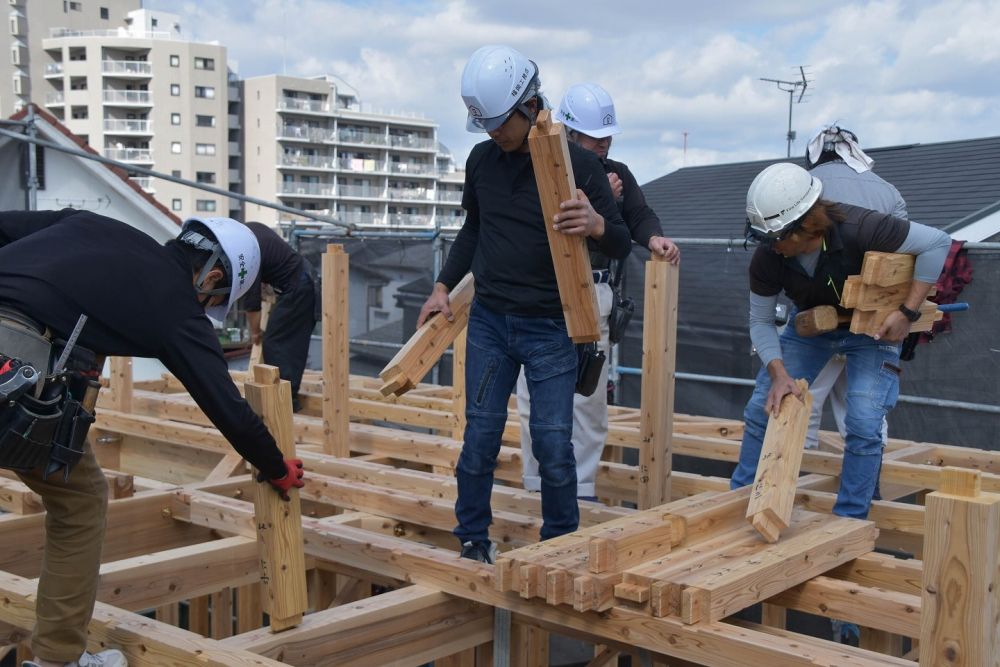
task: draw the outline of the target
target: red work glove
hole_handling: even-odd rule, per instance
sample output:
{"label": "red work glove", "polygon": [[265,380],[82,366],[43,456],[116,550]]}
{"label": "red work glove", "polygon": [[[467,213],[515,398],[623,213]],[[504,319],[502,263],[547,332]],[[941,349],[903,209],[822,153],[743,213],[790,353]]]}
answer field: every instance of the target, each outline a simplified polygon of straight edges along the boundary
{"label": "red work glove", "polygon": [[266,479],[272,486],[283,500],[287,501],[291,500],[287,492],[293,487],[298,488],[304,487],[303,475],[304,477],[303,463],[301,459],[284,459],[284,463],[286,467],[286,474],[280,478]]}

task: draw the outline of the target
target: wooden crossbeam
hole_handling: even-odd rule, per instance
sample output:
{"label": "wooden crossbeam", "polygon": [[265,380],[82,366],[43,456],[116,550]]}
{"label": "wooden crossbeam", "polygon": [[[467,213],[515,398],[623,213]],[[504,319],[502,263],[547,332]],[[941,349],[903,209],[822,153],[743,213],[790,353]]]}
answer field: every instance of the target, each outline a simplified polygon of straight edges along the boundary
{"label": "wooden crossbeam", "polygon": [[555,273],[569,336],[577,343],[600,341],[599,311],[585,237],[568,235],[553,229],[554,218],[560,211],[561,203],[578,197],[563,123],[552,121],[550,110],[541,110],[528,135],[528,143],[544,219],[543,223],[547,234]]}
{"label": "wooden crossbeam", "polygon": [[861,282],[867,285],[886,287],[910,282],[913,278],[914,262],[914,256],[908,254],[868,251],[864,257],[861,274]]}
{"label": "wooden crossbeam", "polygon": [[452,320],[447,318],[440,312],[433,315],[410,337],[404,345],[378,374],[383,381],[380,391],[383,396],[395,395],[399,396],[416,386],[437,362],[452,343],[467,326],[469,314],[475,291],[473,275],[469,272],[451,291],[449,297]]}
{"label": "wooden crossbeam", "polygon": [[321,260],[323,356],[323,384],[324,388],[322,405],[323,425],[323,451],[338,456],[349,456],[349,421],[348,394],[350,357],[349,334],[349,257],[342,245],[328,244]]}

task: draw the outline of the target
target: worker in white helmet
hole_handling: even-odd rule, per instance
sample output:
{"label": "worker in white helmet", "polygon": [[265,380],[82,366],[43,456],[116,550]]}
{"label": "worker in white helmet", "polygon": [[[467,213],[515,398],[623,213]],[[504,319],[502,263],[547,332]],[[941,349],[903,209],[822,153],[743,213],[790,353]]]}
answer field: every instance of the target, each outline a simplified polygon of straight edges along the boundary
{"label": "worker in white helmet", "polygon": [[228,218],[196,218],[185,222],[178,237],[164,246],[127,224],[87,211],[68,209],[60,211],[0,211],[0,425],[0,467],[12,469],[27,486],[42,497],[47,512],[45,553],[38,569],[36,626],[30,643],[34,657],[24,667],[124,667],[125,655],[116,649],[87,653],[89,624],[96,599],[108,503],[108,484],[86,438],[104,355],[157,358],[182,382],[198,405],[233,447],[260,471],[259,481],[268,481],[286,500],[288,489],[303,485],[301,460],[285,459],[265,425],[241,396],[231,377],[210,318],[222,319],[255,280],[260,264],[259,244],[245,225]]}
{"label": "worker in white helmet", "polygon": [[598,157],[571,143],[569,152],[578,189],[576,198],[562,203],[560,213],[550,220],[544,219],[527,141],[528,133],[544,103],[536,64],[511,47],[492,45],[476,50],[462,74],[462,97],[468,112],[467,129],[488,134],[491,140],[475,145],[468,159],[463,197],[466,218],[431,294],[421,311],[418,326],[432,313],[440,311],[450,316],[448,292],[471,270],[475,278],[476,295],[469,315],[465,385],[468,389],[464,442],[457,466],[456,534],[464,557],[492,563],[495,547],[488,535],[493,474],[507,416],[507,403],[523,365],[532,406],[530,424],[535,458],[539,461],[542,499],[542,540],[573,531],[578,523],[576,467],[571,443],[573,399],[577,373],[577,351],[566,330],[545,225],[551,225],[561,233],[586,237],[589,246],[613,258],[624,258],[630,250],[629,238]]}
{"label": "worker in white helmet", "polygon": [[[613,100],[605,89],[594,83],[581,83],[569,88],[558,107],[556,118],[567,126],[569,140],[597,155],[607,175],[618,206],[633,241],[673,263],[679,262],[680,250],[664,233],[659,218],[647,204],[641,188],[627,166],[608,157],[613,137],[621,132]],[[573,442],[577,468],[578,497],[589,500],[596,500],[596,478],[608,432],[608,393],[605,389],[608,379],[608,364],[604,364],[597,384],[598,389],[589,395],[574,395]],[[601,335],[598,348],[610,358],[610,346],[623,337],[628,315],[611,318],[612,312],[630,313],[631,304],[622,299],[619,290],[625,263],[615,261],[596,250],[590,254],[600,315]],[[524,487],[531,491],[541,490],[538,464],[532,453],[532,441],[529,427],[530,407],[526,376],[522,371],[517,384],[518,409],[521,422],[522,471]],[[614,323],[613,331],[609,329],[609,317]]]}
{"label": "worker in white helmet", "polygon": [[[882,422],[898,397],[900,343],[920,316],[919,308],[941,272],[951,241],[944,232],[880,212],[821,199],[823,183],[801,167],[790,163],[778,163],[765,168],[753,181],[747,195],[747,238],[759,242],[750,264],[750,337],[762,363],[753,394],[744,411],[745,428],[738,464],[731,481],[733,489],[753,483],[769,416],[776,414],[782,398],[790,393],[802,398],[794,378],[812,382],[834,353],[845,356],[848,388],[845,449],[840,486],[832,512],[845,517],[866,518],[877,483],[883,445]],[[901,307],[886,317],[875,335],[852,334],[847,326],[813,337],[798,336],[794,326],[786,327],[779,340],[774,321],[775,304],[782,290],[798,310],[839,303],[846,276],[859,274],[865,252],[871,250],[915,255],[914,279]]]}

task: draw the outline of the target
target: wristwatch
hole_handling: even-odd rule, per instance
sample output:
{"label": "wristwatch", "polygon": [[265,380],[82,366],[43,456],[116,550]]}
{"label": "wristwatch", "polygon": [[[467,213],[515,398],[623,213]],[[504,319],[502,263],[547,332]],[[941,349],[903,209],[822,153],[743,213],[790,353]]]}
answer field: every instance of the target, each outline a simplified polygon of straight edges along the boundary
{"label": "wristwatch", "polygon": [[899,309],[909,321],[909,322],[914,323],[920,319],[921,315],[920,311],[915,311],[910,309],[904,304],[900,304]]}

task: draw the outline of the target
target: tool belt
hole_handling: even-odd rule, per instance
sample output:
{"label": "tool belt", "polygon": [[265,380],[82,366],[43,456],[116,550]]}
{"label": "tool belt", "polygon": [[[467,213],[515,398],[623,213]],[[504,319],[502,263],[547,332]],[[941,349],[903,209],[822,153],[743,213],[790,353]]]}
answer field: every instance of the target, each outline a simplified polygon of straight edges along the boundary
{"label": "tool belt", "polygon": [[0,467],[24,472],[42,467],[44,477],[62,469],[65,479],[82,456],[87,433],[94,420],[93,405],[99,385],[95,354],[82,348],[74,348],[65,369],[56,374],[49,374],[53,352],[59,352],[65,343],[59,340],[52,341],[43,329],[24,316],[14,317],[10,311],[0,310]]}

